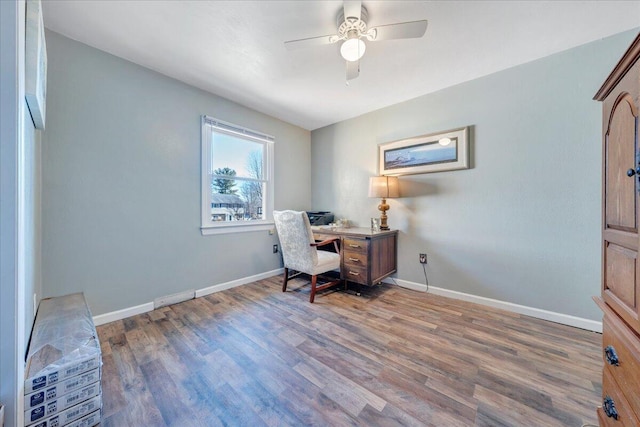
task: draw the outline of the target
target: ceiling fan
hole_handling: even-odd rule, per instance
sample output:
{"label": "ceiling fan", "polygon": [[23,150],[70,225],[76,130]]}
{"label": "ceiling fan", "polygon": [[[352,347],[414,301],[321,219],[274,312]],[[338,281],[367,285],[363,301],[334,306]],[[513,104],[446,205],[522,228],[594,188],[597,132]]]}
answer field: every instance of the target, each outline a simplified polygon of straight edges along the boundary
{"label": "ceiling fan", "polygon": [[347,82],[358,77],[359,73],[359,63],[366,50],[366,45],[363,39],[370,41],[410,38],[420,38],[425,34],[427,27],[427,20],[422,20],[384,25],[371,28],[367,28],[368,13],[361,1],[344,0],[343,8],[337,16],[337,34],[287,41],[284,46],[290,50],[342,42],[340,49],[341,56],[346,60],[346,76]]}

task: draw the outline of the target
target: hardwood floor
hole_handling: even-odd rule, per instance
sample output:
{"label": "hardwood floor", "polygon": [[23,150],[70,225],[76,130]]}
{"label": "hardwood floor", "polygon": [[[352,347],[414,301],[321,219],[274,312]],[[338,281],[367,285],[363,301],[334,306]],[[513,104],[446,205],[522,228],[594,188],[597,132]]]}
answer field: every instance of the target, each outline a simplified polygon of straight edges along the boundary
{"label": "hardwood floor", "polygon": [[384,284],[366,289],[360,297],[344,292],[319,292],[313,305],[308,302],[309,282],[306,278],[291,279],[287,293],[281,293],[281,275],[97,327],[103,351],[103,426],[396,426],[580,426],[585,422],[596,424],[595,407],[599,404],[601,389],[601,335],[499,310]]}

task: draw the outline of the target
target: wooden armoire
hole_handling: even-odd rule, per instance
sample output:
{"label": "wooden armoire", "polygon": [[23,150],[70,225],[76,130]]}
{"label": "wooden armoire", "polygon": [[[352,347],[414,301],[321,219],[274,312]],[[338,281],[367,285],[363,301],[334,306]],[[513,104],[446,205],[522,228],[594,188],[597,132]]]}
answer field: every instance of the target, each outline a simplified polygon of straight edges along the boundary
{"label": "wooden armoire", "polygon": [[640,171],[639,123],[640,101],[640,35],[638,35],[606,80],[593,99],[603,102],[603,181],[602,278],[601,297],[594,298],[603,311],[603,384],[601,405],[597,410],[600,426],[640,426],[640,260],[638,254],[640,246],[639,235]]}

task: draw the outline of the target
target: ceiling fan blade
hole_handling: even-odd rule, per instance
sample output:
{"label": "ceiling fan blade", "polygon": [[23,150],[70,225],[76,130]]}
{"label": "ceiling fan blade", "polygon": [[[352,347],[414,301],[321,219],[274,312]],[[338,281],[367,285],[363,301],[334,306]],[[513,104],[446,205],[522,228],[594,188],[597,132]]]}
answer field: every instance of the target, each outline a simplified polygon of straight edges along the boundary
{"label": "ceiling fan blade", "polygon": [[345,0],[343,5],[344,13],[344,18],[346,19],[350,17],[354,17],[360,20],[361,18],[361,1]]}
{"label": "ceiling fan blade", "polygon": [[346,63],[346,78],[347,82],[356,78],[359,76],[359,67],[360,61],[358,60],[356,61],[345,61]]}
{"label": "ceiling fan blade", "polygon": [[285,46],[287,50],[292,50],[302,48],[312,47],[330,44],[334,43],[341,38],[337,35],[328,35],[324,36],[316,37],[294,40],[284,42]]}
{"label": "ceiling fan blade", "polygon": [[367,38],[372,41],[409,38],[420,38],[425,34],[428,22],[427,20],[419,20],[421,21],[416,21],[393,24],[385,25],[372,28],[367,32]]}

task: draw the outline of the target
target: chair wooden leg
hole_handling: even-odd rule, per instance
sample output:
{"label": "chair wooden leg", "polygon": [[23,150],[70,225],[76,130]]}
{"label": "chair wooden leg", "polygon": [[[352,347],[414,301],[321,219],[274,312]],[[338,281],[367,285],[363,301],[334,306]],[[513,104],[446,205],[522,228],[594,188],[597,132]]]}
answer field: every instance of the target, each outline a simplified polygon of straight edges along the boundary
{"label": "chair wooden leg", "polygon": [[311,278],[311,286],[310,303],[313,303],[314,301],[316,291],[317,277],[318,276],[314,275]]}
{"label": "chair wooden leg", "polygon": [[284,271],[284,277],[283,281],[282,292],[286,292],[288,277],[288,268],[285,268]]}

